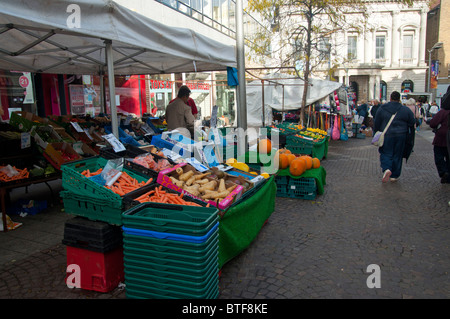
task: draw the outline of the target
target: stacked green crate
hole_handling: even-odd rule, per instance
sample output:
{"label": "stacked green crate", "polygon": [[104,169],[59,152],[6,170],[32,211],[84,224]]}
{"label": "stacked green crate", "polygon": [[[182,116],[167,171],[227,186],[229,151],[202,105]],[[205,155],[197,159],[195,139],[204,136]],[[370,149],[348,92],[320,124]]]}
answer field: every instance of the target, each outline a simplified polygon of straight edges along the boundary
{"label": "stacked green crate", "polygon": [[[81,174],[85,170],[96,171],[100,168],[104,168],[108,161],[107,159],[98,156],[76,161],[74,161],[61,165],[62,177],[62,186],[64,190],[60,194],[63,200],[65,212],[74,215],[82,216],[94,220],[103,221],[115,225],[122,225],[122,213],[129,208],[137,204],[133,199],[137,197],[135,195],[140,189],[134,191],[129,193],[125,196],[121,196],[91,179]],[[149,181],[149,176],[123,168],[123,172],[125,172],[140,183],[144,181]],[[156,182],[141,187],[146,189],[153,186]]]}
{"label": "stacked green crate", "polygon": [[210,207],[200,207],[153,203],[144,203],[130,209],[123,213],[124,257],[126,293],[127,298],[140,299],[198,299],[212,299],[217,298],[219,292],[218,283],[218,265],[219,241],[218,228],[219,218],[217,209]]}

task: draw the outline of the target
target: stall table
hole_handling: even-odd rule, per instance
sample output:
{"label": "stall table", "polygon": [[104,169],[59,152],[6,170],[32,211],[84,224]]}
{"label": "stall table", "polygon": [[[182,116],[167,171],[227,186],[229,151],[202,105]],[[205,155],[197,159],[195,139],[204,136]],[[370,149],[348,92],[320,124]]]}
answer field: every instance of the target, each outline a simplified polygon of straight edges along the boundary
{"label": "stall table", "polygon": [[7,233],[6,212],[6,203],[8,191],[9,190],[22,187],[27,187],[33,184],[44,183],[49,187],[53,197],[53,191],[48,183],[50,181],[61,179],[61,173],[59,172],[45,177],[34,178],[24,179],[23,181],[19,181],[12,183],[6,183],[0,186],[0,190],[1,204],[2,215],[3,231]]}
{"label": "stall table", "polygon": [[232,259],[248,247],[257,236],[262,227],[274,211],[275,207],[276,189],[275,179],[272,175],[266,182],[266,183],[251,196],[235,205],[231,206],[222,216],[219,223],[219,268]]}

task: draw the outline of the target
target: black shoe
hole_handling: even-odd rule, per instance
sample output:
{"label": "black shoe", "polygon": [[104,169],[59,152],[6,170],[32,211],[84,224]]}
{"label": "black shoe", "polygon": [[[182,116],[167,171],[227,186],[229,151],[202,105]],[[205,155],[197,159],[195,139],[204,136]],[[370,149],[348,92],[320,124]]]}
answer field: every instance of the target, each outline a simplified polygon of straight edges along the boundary
{"label": "black shoe", "polygon": [[449,174],[447,172],[443,174],[441,178],[441,182],[442,184],[447,183],[448,183],[449,178]]}

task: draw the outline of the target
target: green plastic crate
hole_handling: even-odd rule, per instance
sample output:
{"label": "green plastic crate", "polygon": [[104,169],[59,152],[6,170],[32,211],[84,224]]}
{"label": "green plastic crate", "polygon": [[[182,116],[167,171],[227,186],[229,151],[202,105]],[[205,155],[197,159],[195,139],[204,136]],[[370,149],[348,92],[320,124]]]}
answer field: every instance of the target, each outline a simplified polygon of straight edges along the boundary
{"label": "green plastic crate", "polygon": [[205,243],[197,244],[199,243],[189,243],[192,245],[182,245],[189,242],[178,241],[174,240],[160,239],[151,237],[132,235],[128,234],[124,231],[123,238],[124,249],[130,249],[131,252],[136,248],[145,250],[166,252],[173,253],[178,253],[189,256],[204,256],[213,249],[218,249],[218,229],[214,234],[209,237]]}
{"label": "green plastic crate", "polygon": [[187,274],[183,271],[163,271],[154,269],[147,267],[142,267],[134,265],[125,264],[124,269],[126,278],[127,273],[131,273],[153,276],[157,276],[163,278],[167,278],[170,280],[175,280],[191,282],[195,283],[198,282],[202,282],[208,279],[213,274],[218,274],[219,270],[218,262],[214,260],[198,274],[194,275],[190,274]]}
{"label": "green plastic crate", "polygon": [[145,256],[156,260],[161,259],[168,261],[175,261],[173,262],[181,261],[191,263],[196,263],[196,264],[204,262],[205,260],[209,260],[209,257],[214,254],[217,254],[218,250],[218,241],[214,242],[210,246],[205,248],[204,253],[196,255],[190,254],[186,254],[182,251],[165,251],[157,250],[155,246],[149,246],[145,249],[134,246],[124,242],[124,254],[130,255]]}
{"label": "green plastic crate", "polygon": [[218,245],[214,245],[214,248],[209,249],[204,255],[194,256],[185,255],[178,253],[158,252],[158,251],[135,248],[128,246],[124,248],[124,256],[137,260],[147,261],[151,260],[153,262],[163,264],[174,265],[174,266],[178,265],[188,267],[191,265],[207,265],[211,258],[218,255]]}
{"label": "green plastic crate", "polygon": [[317,187],[316,182],[314,178],[291,178],[288,187],[288,196],[292,198],[297,198],[310,200],[314,200],[317,195]]}
{"label": "green plastic crate", "polygon": [[219,277],[217,271],[217,275],[209,278],[204,282],[200,286],[188,285],[184,282],[177,283],[167,282],[163,282],[164,277],[162,281],[158,281],[154,278],[146,277],[145,280],[141,277],[131,276],[125,277],[125,281],[126,287],[132,287],[141,286],[140,290],[143,291],[158,293],[166,293],[170,295],[175,295],[184,294],[193,298],[201,298],[207,295],[213,285],[218,291],[219,287]]}
{"label": "green plastic crate", "polygon": [[122,213],[133,206],[140,203],[131,199],[126,199],[121,202],[121,204],[117,204],[117,202],[111,202],[81,195],[68,191],[63,191],[59,193],[63,200],[64,209],[66,213],[79,216],[82,216],[95,221],[103,221],[115,225],[122,226]]}
{"label": "green plastic crate", "polygon": [[208,258],[204,258],[196,263],[181,260],[163,259],[158,258],[150,257],[146,255],[137,254],[124,250],[124,263],[127,264],[150,268],[157,269],[161,267],[166,270],[172,270],[181,271],[181,269],[187,273],[198,274],[198,271],[203,271],[210,264],[212,260],[218,260],[218,251],[213,253],[209,254]]}
{"label": "green plastic crate", "polygon": [[124,255],[124,268],[134,267],[138,267],[146,269],[153,272],[157,272],[164,276],[167,273],[176,273],[193,278],[194,277],[200,277],[204,276],[206,270],[218,267],[218,255],[212,255],[206,262],[199,265],[191,265],[187,263],[183,264],[182,263],[174,264],[162,264],[155,260],[148,259],[142,258],[137,258],[134,256],[130,256]]}
{"label": "green plastic crate", "polygon": [[133,299],[216,299],[219,294],[219,282],[217,279],[217,282],[213,280],[207,288],[206,292],[201,291],[196,294],[169,290],[165,289],[160,289],[156,286],[155,288],[149,287],[145,285],[126,282],[126,298]]}
{"label": "green plastic crate", "polygon": [[213,278],[218,279],[219,268],[217,267],[209,269],[205,269],[205,274],[203,278],[194,277],[190,279],[185,277],[180,277],[175,273],[172,275],[161,275],[157,272],[153,274],[149,272],[144,269],[138,269],[129,267],[125,267],[124,270],[125,281],[135,280],[142,283],[149,281],[155,282],[163,284],[168,284],[198,289],[202,289],[206,288],[209,283]]}
{"label": "green plastic crate", "polygon": [[146,202],[133,207],[122,214],[123,223],[125,227],[144,230],[163,232],[194,236],[202,236],[207,234],[216,224],[219,220],[218,209],[214,207],[201,207],[166,204]]}
{"label": "green plastic crate", "polygon": [[311,144],[286,144],[286,149],[290,150],[293,154],[299,154],[308,155],[312,155],[313,151],[313,145]]}
{"label": "green plastic crate", "polygon": [[[64,189],[80,195],[91,197],[111,202],[118,206],[120,206],[122,202],[122,196],[118,195],[107,188],[82,175],[81,172],[88,169],[92,172],[96,171],[100,168],[104,168],[108,161],[108,160],[98,156],[71,162],[61,165],[62,177],[62,186]],[[123,168],[124,171],[139,182],[148,181],[149,177],[145,175]]]}

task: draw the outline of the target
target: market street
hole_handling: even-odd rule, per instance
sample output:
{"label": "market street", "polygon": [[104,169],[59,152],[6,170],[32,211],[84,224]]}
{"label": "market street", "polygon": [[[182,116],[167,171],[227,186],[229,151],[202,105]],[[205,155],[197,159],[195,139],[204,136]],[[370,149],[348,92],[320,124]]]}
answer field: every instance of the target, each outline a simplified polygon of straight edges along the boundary
{"label": "market street", "polygon": [[[328,158],[321,162],[327,173],[325,193],[312,201],[277,197],[275,211],[250,246],[222,268],[219,299],[241,298],[246,299],[311,299],[378,298],[450,298],[449,270],[450,266],[450,230],[450,184],[441,185],[434,164],[431,140],[432,134],[428,127],[416,135],[416,147],[398,182],[382,184],[377,149],[370,144],[370,139],[350,139],[346,141],[330,141]],[[20,228],[0,235],[0,298],[89,299],[125,299],[125,289],[120,287],[109,293],[104,293],[68,288],[64,282],[66,266],[65,246],[61,244],[65,220],[71,217],[61,211],[62,205],[58,205],[35,216],[11,216],[14,221],[24,223]],[[369,265],[379,265],[379,288],[369,288],[368,284],[372,271],[367,271]],[[15,199],[22,190],[14,190],[11,197]],[[49,192],[44,184],[43,193]]]}

